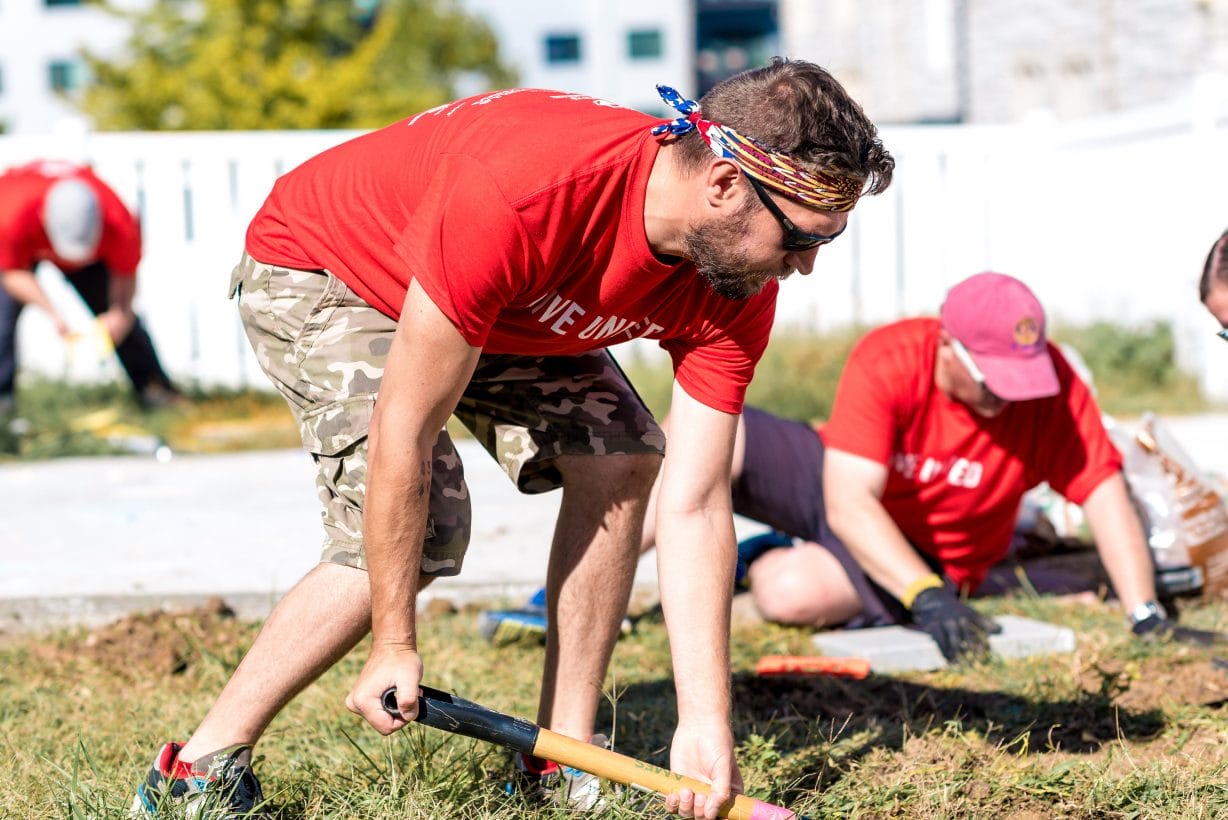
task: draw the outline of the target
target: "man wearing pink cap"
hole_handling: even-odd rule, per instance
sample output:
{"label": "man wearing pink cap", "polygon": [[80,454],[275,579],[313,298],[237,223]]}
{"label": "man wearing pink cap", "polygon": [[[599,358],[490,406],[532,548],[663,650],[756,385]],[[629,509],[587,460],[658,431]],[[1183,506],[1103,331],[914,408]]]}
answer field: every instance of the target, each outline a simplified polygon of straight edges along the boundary
{"label": "man wearing pink cap", "polygon": [[[807,423],[784,420],[747,407],[735,449],[733,484],[734,510],[807,543],[783,549],[789,539],[762,542],[764,550],[742,556],[756,605],[767,619],[797,625],[863,627],[913,622],[931,634],[948,660],[986,646],[986,634],[997,627],[960,600],[980,586],[990,567],[1006,555],[1023,493],[1043,481],[1084,509],[1104,565],[1135,632],[1161,634],[1175,628],[1157,600],[1150,552],[1126,491],[1120,455],[1109,440],[1091,392],[1047,338],[1044,310],[1021,281],[998,273],[978,273],[952,288],[937,318],[904,319],[870,332],[852,350],[839,384],[830,420],[817,432]],[[1178,628],[1182,638],[1210,639],[1211,635]]]}
{"label": "man wearing pink cap", "polygon": [[59,333],[65,337],[71,331],[34,276],[37,265],[46,260],[60,269],[105,330],[143,406],[162,406],[179,398],[161,365],[149,336],[133,309],[137,267],[143,254],[139,222],[115,192],[86,167],[67,162],[42,160],[14,168],[0,175],[0,361],[0,419],[13,407],[16,363],[16,327],[21,308],[30,303],[46,311]]}

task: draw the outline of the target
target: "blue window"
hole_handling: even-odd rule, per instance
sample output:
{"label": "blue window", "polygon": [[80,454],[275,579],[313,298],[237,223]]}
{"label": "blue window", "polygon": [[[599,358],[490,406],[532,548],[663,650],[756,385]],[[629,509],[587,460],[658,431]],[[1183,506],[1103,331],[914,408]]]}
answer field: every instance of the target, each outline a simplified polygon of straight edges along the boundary
{"label": "blue window", "polygon": [[65,93],[73,91],[81,87],[83,72],[82,66],[77,62],[69,60],[54,60],[48,65],[50,86],[53,91],[60,93]]}
{"label": "blue window", "polygon": [[552,34],[545,37],[546,62],[551,64],[578,63],[581,59],[581,43],[579,34]]}
{"label": "blue window", "polygon": [[661,58],[663,51],[661,30],[653,29],[651,30],[633,30],[628,33],[628,56],[632,59],[650,59]]}

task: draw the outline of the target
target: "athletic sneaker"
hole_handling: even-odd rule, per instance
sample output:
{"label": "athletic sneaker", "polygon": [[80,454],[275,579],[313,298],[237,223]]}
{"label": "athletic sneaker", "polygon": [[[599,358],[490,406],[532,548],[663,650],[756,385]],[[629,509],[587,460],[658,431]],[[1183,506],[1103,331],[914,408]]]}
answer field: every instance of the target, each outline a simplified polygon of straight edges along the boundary
{"label": "athletic sneaker", "polygon": [[749,589],[748,571],[751,564],[769,550],[782,547],[792,547],[793,539],[786,534],[776,531],[770,531],[740,540],[737,545],[737,563],[735,575],[735,591]]}
{"label": "athletic sneaker", "polygon": [[[560,766],[554,762],[528,758],[520,753],[515,754],[513,777],[506,787],[507,794],[520,793],[532,800],[586,812],[602,811],[607,804],[602,792],[600,779],[595,775],[570,767]],[[592,743],[605,748],[609,743],[605,735],[593,735]]]}
{"label": "athletic sneaker", "polygon": [[131,808],[132,817],[157,817],[163,811],[173,811],[175,816],[198,820],[231,820],[235,818],[262,818],[266,816],[259,810],[264,801],[261,788],[251,770],[252,750],[250,746],[238,745],[219,750],[190,763],[177,758],[181,744],[166,743],[158,753],[144,783],[139,786]]}
{"label": "athletic sneaker", "polygon": [[542,643],[545,639],[547,628],[547,621],[545,613],[531,610],[487,610],[482,613],[479,620],[479,632],[486,641],[496,646],[504,646],[515,643]]}
{"label": "athletic sneaker", "polygon": [[[545,642],[547,626],[545,587],[540,587],[519,609],[501,610],[485,610],[479,617],[479,632],[483,639],[495,646],[503,646],[520,643],[533,644],[541,644]],[[620,626],[621,634],[630,634],[635,628],[630,618],[624,617]]]}

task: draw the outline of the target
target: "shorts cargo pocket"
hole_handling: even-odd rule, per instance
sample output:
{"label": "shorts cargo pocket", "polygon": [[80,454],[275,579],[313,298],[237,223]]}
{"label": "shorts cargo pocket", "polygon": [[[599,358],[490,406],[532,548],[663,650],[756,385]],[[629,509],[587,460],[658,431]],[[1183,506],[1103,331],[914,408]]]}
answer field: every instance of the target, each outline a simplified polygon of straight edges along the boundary
{"label": "shorts cargo pocket", "polygon": [[311,453],[326,456],[337,456],[367,437],[375,403],[375,395],[358,395],[332,402],[302,413],[299,419],[300,434],[305,448]]}

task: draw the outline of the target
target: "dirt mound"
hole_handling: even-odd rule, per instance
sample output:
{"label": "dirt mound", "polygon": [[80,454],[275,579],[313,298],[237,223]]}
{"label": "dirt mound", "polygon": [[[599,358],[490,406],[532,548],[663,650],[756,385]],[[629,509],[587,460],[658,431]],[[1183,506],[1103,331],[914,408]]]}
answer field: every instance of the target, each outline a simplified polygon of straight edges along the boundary
{"label": "dirt mound", "polygon": [[1080,675],[1079,685],[1089,693],[1103,693],[1122,706],[1132,710],[1170,709],[1174,706],[1218,706],[1228,703],[1228,666],[1219,660],[1195,657],[1179,658],[1165,657],[1129,662],[1116,662],[1090,665]]}
{"label": "dirt mound", "polygon": [[216,597],[193,609],[173,612],[157,611],[129,615],[116,622],[89,632],[77,646],[66,646],[64,650],[114,669],[147,675],[151,674],[164,676],[182,674],[212,646],[235,641],[239,627],[234,612],[221,598]]}

